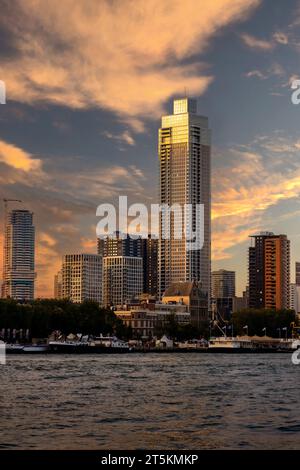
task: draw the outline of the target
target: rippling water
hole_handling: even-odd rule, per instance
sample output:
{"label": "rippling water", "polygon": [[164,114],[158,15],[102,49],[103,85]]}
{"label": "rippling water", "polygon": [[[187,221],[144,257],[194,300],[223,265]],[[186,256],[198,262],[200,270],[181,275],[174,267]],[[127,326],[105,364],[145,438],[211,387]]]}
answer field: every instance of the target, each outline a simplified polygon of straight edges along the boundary
{"label": "rippling water", "polygon": [[300,366],[292,365],[290,355],[257,355],[153,354],[143,355],[64,356],[9,356],[7,366],[2,366],[0,380],[1,387],[0,406],[1,425],[0,448],[21,449],[235,449],[300,449]]}

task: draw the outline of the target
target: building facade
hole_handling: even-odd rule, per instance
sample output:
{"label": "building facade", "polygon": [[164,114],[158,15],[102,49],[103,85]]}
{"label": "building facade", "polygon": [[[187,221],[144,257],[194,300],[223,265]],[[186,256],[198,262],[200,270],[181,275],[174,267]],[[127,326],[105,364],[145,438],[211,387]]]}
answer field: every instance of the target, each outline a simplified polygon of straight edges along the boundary
{"label": "building facade", "polygon": [[132,238],[127,234],[122,234],[117,231],[114,236],[110,236],[103,238],[98,238],[97,243],[97,253],[103,257],[123,256],[130,257],[141,257],[143,248],[142,243],[143,242],[142,237]]}
{"label": "building facade", "polygon": [[3,254],[3,273],[2,298],[11,298],[20,301],[32,301],[34,298],[35,280],[36,276],[35,271],[35,228],[33,224],[33,213],[27,210],[14,210],[8,211],[5,215],[4,249]]}
{"label": "building facade", "polygon": [[271,232],[261,232],[260,234],[251,236],[253,243],[249,250],[249,308],[288,309],[290,304],[290,242],[285,235],[275,235]]}
{"label": "building facade", "polygon": [[143,293],[151,295],[157,297],[158,293],[158,239],[152,238],[150,234],[147,238],[142,238],[142,247],[143,269]]}
{"label": "building facade", "polygon": [[142,294],[143,288],[143,259],[140,257],[118,256],[103,257],[103,302],[106,307],[115,307],[122,308],[124,304],[129,303],[134,297]]}
{"label": "building facade", "polygon": [[300,286],[300,262],[296,262],[295,264],[296,276],[296,285]]}
{"label": "building facade", "polygon": [[221,270],[215,271],[212,272],[212,298],[222,298],[235,297],[236,293],[236,273],[233,271]]}
{"label": "building facade", "polygon": [[300,285],[295,284],[291,284],[290,287],[290,309],[295,311],[296,314],[300,314]]}
{"label": "building facade", "polygon": [[191,323],[196,327],[200,326],[209,319],[208,312],[208,297],[206,293],[202,291],[201,287],[199,285],[196,281],[191,282],[174,283],[166,290],[164,295],[162,298],[162,303],[166,305],[178,304],[185,305],[190,313],[191,317]]}
{"label": "building facade", "polygon": [[54,277],[54,297],[55,299],[59,299],[63,298],[62,295],[62,271],[60,270]]}
{"label": "building facade", "polygon": [[62,276],[61,297],[68,299],[75,303],[81,303],[88,300],[97,302],[101,305],[102,301],[102,257],[95,254],[68,254],[63,257],[62,270]]}
{"label": "building facade", "polygon": [[[192,208],[192,217],[189,226],[183,221],[184,227],[194,231],[199,236],[200,229],[196,225],[197,205],[203,204],[204,210],[204,222],[203,231],[204,245],[202,249],[190,250],[185,235],[179,239],[175,235],[177,228],[178,220],[172,211],[168,220],[161,213],[160,217],[159,236],[159,296],[162,297],[164,293],[172,283],[194,281],[201,282],[203,291],[209,295],[210,291],[211,228],[211,137],[207,118],[197,114],[197,101],[187,98],[174,101],[173,115],[163,116],[159,133],[160,188],[160,204],[169,206],[178,205],[183,212],[185,204],[190,204]],[[168,230],[167,225],[170,229],[170,236],[167,240],[165,234]]]}

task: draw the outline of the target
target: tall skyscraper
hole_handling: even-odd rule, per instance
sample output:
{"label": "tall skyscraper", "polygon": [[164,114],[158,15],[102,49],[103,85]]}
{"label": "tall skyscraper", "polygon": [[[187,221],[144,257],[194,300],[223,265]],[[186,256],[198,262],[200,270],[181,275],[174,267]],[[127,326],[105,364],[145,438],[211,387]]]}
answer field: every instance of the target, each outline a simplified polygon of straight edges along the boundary
{"label": "tall skyscraper", "polygon": [[296,273],[296,285],[300,286],[300,262],[296,262],[296,267],[295,265]]}
{"label": "tall skyscraper", "polygon": [[290,302],[290,242],[285,235],[275,235],[271,232],[261,232],[260,234],[251,236],[254,241],[254,245],[249,248],[249,308],[265,308],[276,309],[289,308]]}
{"label": "tall skyscraper", "polygon": [[33,224],[33,213],[27,210],[18,210],[14,209],[5,214],[4,248],[3,257],[3,275],[2,298],[11,298],[20,301],[30,301],[34,299],[35,271],[35,228]]}
{"label": "tall skyscraper", "polygon": [[142,294],[143,288],[143,261],[141,257],[113,256],[103,258],[103,302],[106,307],[112,306],[117,307],[121,307],[132,300],[136,296]]}
{"label": "tall skyscraper", "polygon": [[101,304],[102,302],[102,257],[95,254],[68,254],[63,257],[62,270],[62,278],[61,297],[68,299],[75,303],[81,303],[87,300],[95,301]]}
{"label": "tall skyscraper", "polygon": [[236,273],[233,271],[221,270],[215,271],[212,272],[212,298],[224,298],[235,297],[235,287]]}
{"label": "tall skyscraper", "polygon": [[174,101],[173,115],[163,116],[159,133],[160,185],[160,204],[167,204],[169,207],[177,203],[183,210],[184,204],[191,204],[193,208],[192,222],[189,229],[196,230],[196,204],[204,204],[204,245],[202,249],[189,251],[185,237],[178,239],[174,235],[176,228],[176,220],[172,212],[170,218],[170,231],[171,235],[169,239],[163,239],[164,228],[163,217],[160,218],[159,263],[159,292],[161,296],[170,285],[179,282],[195,281],[200,282],[203,290],[208,296],[210,292],[211,227],[211,133],[208,127],[208,119],[197,114],[197,104],[196,100],[185,98]]}

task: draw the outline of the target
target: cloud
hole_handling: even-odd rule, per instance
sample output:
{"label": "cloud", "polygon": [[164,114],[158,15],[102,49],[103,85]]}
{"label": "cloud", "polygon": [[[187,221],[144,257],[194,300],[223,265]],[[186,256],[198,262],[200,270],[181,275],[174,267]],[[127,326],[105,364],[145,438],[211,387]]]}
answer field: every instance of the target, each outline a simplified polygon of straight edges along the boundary
{"label": "cloud", "polygon": [[7,4],[1,11],[1,25],[13,38],[11,43],[15,53],[2,61],[0,72],[7,85],[8,99],[27,103],[48,102],[74,108],[103,108],[112,111],[136,129],[141,127],[141,117],[156,118],[162,114],[164,102],[175,94],[182,94],[184,86],[193,95],[202,95],[214,78],[206,72],[206,67],[195,59],[195,55],[205,52],[212,38],[232,22],[244,20],[262,0],[201,0],[201,6],[197,0],[176,1],[170,0],[125,0],[118,2],[92,0],[85,2],[78,0],[52,0],[48,2],[41,0],[15,0],[12,6]]}
{"label": "cloud", "polygon": [[36,171],[41,169],[41,160],[33,158],[30,154],[26,152],[14,145],[6,142],[0,139],[0,161],[11,167],[19,170],[23,170],[25,172],[29,172]]}
{"label": "cloud", "polygon": [[245,34],[241,34],[241,39],[243,40],[244,44],[250,48],[263,51],[271,51],[274,47],[274,42],[270,41],[259,39],[249,34],[243,33]]}
{"label": "cloud", "polygon": [[250,146],[234,147],[226,151],[225,164],[215,170],[213,177],[213,187],[216,188],[213,194],[212,216],[213,220],[213,258],[218,260],[231,258],[230,250],[238,244],[246,241],[250,233],[264,228],[266,213],[281,202],[298,198],[300,193],[299,141],[275,133],[270,136],[261,136],[254,140]]}
{"label": "cloud", "polygon": [[267,75],[262,72],[258,70],[254,70],[247,72],[245,75],[245,77],[250,78],[254,78],[252,77],[259,78],[261,80],[265,80],[269,77]]}
{"label": "cloud", "polygon": [[135,141],[131,134],[128,130],[125,131],[119,134],[114,134],[108,131],[105,131],[101,134],[106,138],[115,140],[120,143],[124,143],[128,145],[133,146],[135,145]]}
{"label": "cloud", "polygon": [[287,34],[282,32],[278,32],[274,33],[273,37],[276,42],[283,45],[288,45],[289,43],[289,38]]}
{"label": "cloud", "polygon": [[[96,207],[103,202],[115,202],[120,194],[126,195],[136,202],[144,200],[147,189],[147,182],[143,171],[135,165],[122,166],[118,165],[98,164],[96,169],[91,169],[84,167],[78,172],[72,158],[63,160],[63,172],[55,160],[50,158],[39,160],[25,150],[12,145],[4,141],[0,141],[0,162],[6,161],[0,164],[0,175],[1,189],[7,198],[17,198],[24,201],[23,206],[34,212],[34,222],[36,226],[36,244],[37,296],[53,296],[53,275],[59,269],[62,255],[67,252],[90,251],[96,251]],[[0,204],[0,221],[3,216],[3,208]],[[0,265],[2,265],[2,253],[0,249]]]}

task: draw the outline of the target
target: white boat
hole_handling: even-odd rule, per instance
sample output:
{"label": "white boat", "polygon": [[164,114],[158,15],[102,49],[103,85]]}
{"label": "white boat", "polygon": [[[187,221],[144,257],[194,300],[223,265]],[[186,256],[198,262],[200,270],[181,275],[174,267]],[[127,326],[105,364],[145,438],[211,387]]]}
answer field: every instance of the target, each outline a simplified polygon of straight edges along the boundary
{"label": "white boat", "polygon": [[24,346],[19,344],[6,344],[6,352],[9,353],[22,353],[24,349]]}

